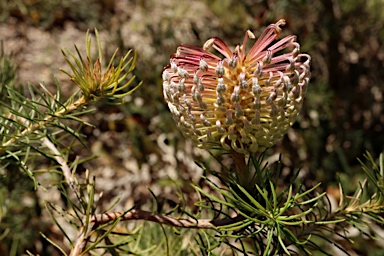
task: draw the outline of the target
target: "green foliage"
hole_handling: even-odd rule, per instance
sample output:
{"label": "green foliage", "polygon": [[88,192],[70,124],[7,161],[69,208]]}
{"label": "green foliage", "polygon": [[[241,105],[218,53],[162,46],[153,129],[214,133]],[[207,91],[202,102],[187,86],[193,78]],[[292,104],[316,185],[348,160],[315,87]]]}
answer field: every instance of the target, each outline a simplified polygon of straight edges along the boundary
{"label": "green foliage", "polygon": [[[339,206],[332,205],[326,192],[318,192],[321,188],[320,183],[309,188],[298,179],[300,172],[299,170],[285,189],[276,187],[283,167],[280,159],[277,163],[275,168],[265,166],[261,169],[262,157],[250,156],[248,167],[255,170],[256,179],[252,181],[254,185],[250,191],[240,186],[238,180],[229,179],[231,170],[223,170],[224,174],[220,173],[207,171],[220,179],[224,183],[220,186],[207,179],[215,193],[205,191],[195,184],[195,188],[202,196],[203,200],[197,204],[200,208],[215,212],[215,219],[229,219],[228,224],[224,224],[215,227],[217,243],[205,248],[210,251],[222,243],[226,243],[238,252],[251,255],[280,255],[303,254],[310,255],[314,252],[320,252],[326,255],[333,255],[329,253],[332,245],[349,254],[341,243],[354,243],[348,236],[348,227],[355,227],[362,233],[369,236],[373,239],[381,239],[380,235],[375,232],[373,225],[382,225],[384,220],[381,215],[384,209],[383,199],[384,193],[383,184],[384,180],[383,155],[379,158],[379,166],[368,152],[365,158],[370,162],[371,168],[361,162],[363,170],[367,177],[356,191],[353,196],[347,196],[340,187],[342,197]],[[345,240],[338,243],[334,242],[331,237],[335,235]],[[371,236],[368,232],[373,232]]]}
{"label": "green foliage", "polygon": [[[109,83],[94,88],[89,95],[86,90],[92,83],[82,83],[83,87],[65,100],[59,82],[56,82],[56,94],[51,93],[42,82],[39,87],[29,84],[25,93],[22,87],[15,86],[15,68],[1,50],[0,60],[1,82],[0,86],[3,98],[0,102],[0,179],[2,191],[2,196],[0,202],[1,238],[4,242],[5,250],[9,250],[10,255],[19,255],[30,246],[30,240],[36,240],[38,233],[32,232],[37,222],[30,222],[29,232],[24,235],[22,231],[27,221],[41,216],[41,210],[36,197],[36,190],[38,185],[45,189],[36,177],[49,172],[54,178],[58,173],[60,178],[65,177],[76,198],[78,199],[78,203],[69,202],[74,212],[69,216],[80,218],[84,215],[90,217],[94,212],[94,187],[85,186],[86,195],[81,185],[72,176],[71,171],[75,172],[77,166],[87,159],[76,159],[69,168],[66,164],[70,155],[78,140],[84,147],[83,135],[78,132],[79,127],[90,124],[80,117],[93,111],[86,108],[90,103],[106,99],[111,102],[122,102],[122,98],[133,92],[140,84],[132,89],[127,88],[132,84],[134,76],[128,82],[124,82],[135,67],[135,58],[127,59],[130,52],[122,58],[117,67],[113,66],[114,55],[107,67]],[[75,77],[82,77],[81,72],[94,72],[94,66],[85,66],[82,55],[77,49],[79,59],[73,56],[77,66],[75,66],[68,60]],[[91,54],[91,41],[87,33],[87,60],[92,63]],[[102,75],[101,68],[101,50],[98,35],[96,35],[99,46],[99,58],[96,62],[99,66],[97,72]],[[69,212],[52,203],[48,203],[49,207],[54,210],[62,209],[61,215]],[[64,198],[69,197],[64,186],[59,184],[58,188]],[[64,251],[59,246],[43,235],[46,240],[43,244],[50,242],[63,253]],[[24,205],[24,201],[16,200],[24,197],[32,202]],[[51,215],[56,225],[64,231],[55,217]],[[36,167],[47,159],[51,163]],[[73,219],[70,223],[79,228]],[[15,212],[22,213],[19,218]],[[25,179],[26,174],[32,179]],[[62,172],[58,170],[58,165]]]}

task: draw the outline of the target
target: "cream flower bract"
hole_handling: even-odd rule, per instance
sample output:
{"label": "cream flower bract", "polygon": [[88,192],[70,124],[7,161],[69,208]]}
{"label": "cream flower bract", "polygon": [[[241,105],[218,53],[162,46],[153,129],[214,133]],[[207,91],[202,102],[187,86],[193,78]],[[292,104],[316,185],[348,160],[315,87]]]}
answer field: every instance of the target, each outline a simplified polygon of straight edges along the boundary
{"label": "cream flower bract", "polygon": [[[228,151],[233,150],[240,153],[245,153],[262,151],[271,146],[286,133],[290,126],[294,123],[298,113],[301,109],[303,98],[307,88],[310,76],[310,55],[300,53],[300,46],[296,41],[296,36],[292,35],[276,40],[282,31],[280,27],[286,23],[283,19],[274,24],[269,25],[247,53],[245,48],[248,39],[256,38],[251,31],[247,31],[242,44],[237,46],[232,52],[223,41],[217,38],[211,38],[205,43],[203,48],[187,45],[179,46],[176,53],[171,56],[170,64],[163,70],[163,90],[164,96],[179,128],[186,137],[190,137],[199,148],[221,148]],[[219,57],[207,50],[213,48],[223,56]]]}

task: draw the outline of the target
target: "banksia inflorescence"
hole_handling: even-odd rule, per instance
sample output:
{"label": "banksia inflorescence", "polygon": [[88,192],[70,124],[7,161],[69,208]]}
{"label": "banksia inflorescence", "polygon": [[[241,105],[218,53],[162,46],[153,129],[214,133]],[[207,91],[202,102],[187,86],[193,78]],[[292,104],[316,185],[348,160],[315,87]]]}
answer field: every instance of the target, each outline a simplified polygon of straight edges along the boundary
{"label": "banksia inflorescence", "polygon": [[[300,53],[300,46],[296,41],[296,36],[290,35],[275,41],[281,33],[281,26],[285,24],[285,20],[280,20],[275,24],[269,25],[247,53],[245,47],[248,38],[255,39],[254,33],[247,31],[242,44],[237,46],[233,53],[223,41],[217,38],[212,38],[207,41],[202,49],[194,46],[186,45],[179,46],[176,53],[172,55],[170,63],[163,71],[163,88],[164,96],[179,128],[186,137],[190,137],[199,148],[216,148],[243,153],[262,151],[274,145],[287,131],[294,122],[301,108],[304,95],[306,91],[310,77],[310,55]],[[207,51],[211,47],[217,50],[223,58]]]}

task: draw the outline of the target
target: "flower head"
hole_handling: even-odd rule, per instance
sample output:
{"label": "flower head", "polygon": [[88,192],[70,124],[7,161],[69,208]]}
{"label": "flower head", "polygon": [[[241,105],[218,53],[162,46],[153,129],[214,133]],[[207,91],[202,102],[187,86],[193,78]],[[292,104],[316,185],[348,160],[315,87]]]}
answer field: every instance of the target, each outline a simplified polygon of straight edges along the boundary
{"label": "flower head", "polygon": [[[280,20],[276,23],[268,26],[247,53],[245,48],[248,38],[255,39],[254,34],[248,30],[241,45],[236,46],[235,50],[231,51],[225,43],[218,38],[211,38],[205,43],[203,48],[187,45],[179,46],[176,53],[171,56],[170,64],[163,69],[163,90],[164,96],[179,128],[186,137],[190,137],[199,148],[221,148],[229,151],[233,150],[241,153],[256,152],[272,146],[283,136],[294,122],[301,107],[310,77],[310,55],[300,53],[300,46],[296,41],[296,36],[290,35],[276,41],[281,32],[280,26],[285,24],[285,20]],[[208,51],[212,47],[220,53],[220,57]]]}

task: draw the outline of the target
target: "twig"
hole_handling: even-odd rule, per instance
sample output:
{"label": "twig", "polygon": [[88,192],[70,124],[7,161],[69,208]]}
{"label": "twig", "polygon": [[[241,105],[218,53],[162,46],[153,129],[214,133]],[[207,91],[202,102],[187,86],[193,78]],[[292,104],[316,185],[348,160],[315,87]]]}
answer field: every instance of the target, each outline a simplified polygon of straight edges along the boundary
{"label": "twig", "polygon": [[128,212],[116,212],[100,214],[95,215],[91,218],[91,222],[95,223],[99,225],[107,223],[120,217],[122,221],[131,220],[144,220],[158,223],[168,225],[174,227],[184,228],[205,229],[212,229],[219,226],[227,225],[234,222],[239,220],[232,218],[234,219],[228,218],[216,220],[199,219],[201,220],[191,218],[185,219],[179,219],[159,214],[155,214],[151,212],[135,209]]}
{"label": "twig", "polygon": [[73,179],[72,173],[64,158],[61,155],[61,154],[54,144],[46,137],[45,136],[42,140],[42,143],[54,153],[54,157],[59,164],[63,172],[65,179],[73,191],[74,191],[76,195],[78,191],[76,187],[75,188],[76,182],[74,178]]}
{"label": "twig", "polygon": [[150,212],[136,209],[132,209],[131,211],[127,212],[115,212],[99,214],[93,216],[90,220],[87,231],[81,231],[79,235],[75,245],[71,251],[70,256],[76,256],[81,255],[81,253],[84,249],[91,232],[94,228],[100,225],[105,224],[114,220],[120,219],[120,221],[137,220],[142,220],[154,222],[174,227],[182,228],[201,229],[214,229],[217,227],[227,225],[241,220],[237,218],[229,218],[213,220],[203,219],[194,219],[190,218],[186,219],[179,219],[159,214],[155,214]]}

